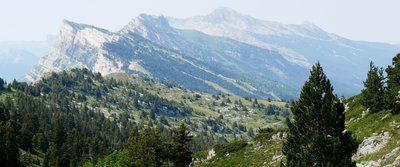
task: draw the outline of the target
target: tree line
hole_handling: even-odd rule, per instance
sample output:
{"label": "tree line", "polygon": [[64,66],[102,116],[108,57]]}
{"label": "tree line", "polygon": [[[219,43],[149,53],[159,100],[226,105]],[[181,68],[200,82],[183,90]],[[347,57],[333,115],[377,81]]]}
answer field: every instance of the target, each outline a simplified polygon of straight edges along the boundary
{"label": "tree line", "polygon": [[[397,54],[392,60],[392,65],[390,65],[385,69],[375,66],[373,62],[370,63],[370,68],[367,75],[367,79],[364,82],[365,89],[362,90],[362,97],[361,104],[368,108],[370,112],[376,112],[380,111],[384,109],[389,109],[394,114],[400,113],[400,54]],[[384,72],[387,72],[385,77]]]}

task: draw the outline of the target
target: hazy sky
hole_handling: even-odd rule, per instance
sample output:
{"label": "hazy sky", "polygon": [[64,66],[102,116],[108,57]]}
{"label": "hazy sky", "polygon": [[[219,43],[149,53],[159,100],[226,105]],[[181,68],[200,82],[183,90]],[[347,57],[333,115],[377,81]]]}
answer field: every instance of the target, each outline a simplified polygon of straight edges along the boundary
{"label": "hazy sky", "polygon": [[213,11],[215,8],[223,6],[231,8],[241,13],[265,20],[276,21],[283,23],[295,23],[299,24],[308,21],[317,25],[329,32],[335,33],[352,39],[359,40],[390,42],[400,42],[400,0],[196,0],[88,0],[0,0],[0,41],[9,40],[42,40],[46,38],[47,34],[57,34],[62,18],[81,23],[89,24],[115,31],[120,29],[132,19],[141,13],[170,16],[182,18],[198,15],[205,15]]}

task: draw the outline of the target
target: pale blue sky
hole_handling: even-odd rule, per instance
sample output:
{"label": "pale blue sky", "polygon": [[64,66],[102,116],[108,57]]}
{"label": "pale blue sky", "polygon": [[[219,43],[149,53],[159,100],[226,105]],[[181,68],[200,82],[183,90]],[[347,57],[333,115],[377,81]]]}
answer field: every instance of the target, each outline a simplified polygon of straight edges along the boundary
{"label": "pale blue sky", "polygon": [[352,39],[359,40],[378,41],[387,42],[400,41],[400,0],[239,0],[139,0],[66,0],[62,1],[58,0],[0,0],[0,41],[9,40],[41,40],[45,39],[47,34],[57,34],[62,19],[66,19],[81,23],[89,24],[115,31],[119,29],[126,24],[134,17],[142,13],[158,15],[172,16],[182,18],[198,15],[205,15],[211,12],[216,8],[222,6],[229,7],[242,13],[264,20],[277,21],[283,23],[302,23],[305,21],[309,21],[330,32],[338,34]]}

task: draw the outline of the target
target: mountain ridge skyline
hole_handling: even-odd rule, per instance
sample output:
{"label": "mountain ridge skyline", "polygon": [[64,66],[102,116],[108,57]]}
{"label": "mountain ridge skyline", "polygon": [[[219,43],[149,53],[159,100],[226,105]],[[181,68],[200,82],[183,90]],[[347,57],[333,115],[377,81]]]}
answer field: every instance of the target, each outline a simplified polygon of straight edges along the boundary
{"label": "mountain ridge skyline", "polygon": [[[225,69],[235,73],[236,77],[227,79],[236,82],[244,77],[238,77],[238,72],[256,75],[265,75],[272,72],[268,77],[273,80],[288,84],[293,88],[298,88],[306,76],[300,75],[294,75],[293,71],[307,73],[311,64],[320,61],[327,67],[327,74],[332,77],[340,92],[350,95],[356,93],[362,88],[361,84],[370,59],[377,60],[381,54],[388,58],[395,53],[391,50],[396,46],[383,43],[353,41],[327,32],[313,24],[309,23],[298,25],[289,24],[289,25],[260,20],[237,12],[227,8],[218,8],[211,14],[204,16],[193,17],[186,19],[174,19],[170,17],[141,14],[133,19],[119,30],[111,31],[87,24],[76,23],[72,21],[64,20],[60,31],[59,42],[55,44],[50,57],[42,59],[40,64],[47,69],[56,69],[61,70],[79,66],[86,67],[104,75],[117,72],[123,72],[131,68],[145,73],[152,68],[141,61],[144,57],[125,63],[125,58],[130,57],[123,52],[131,53],[130,50],[145,49],[147,44],[137,46],[131,42],[139,41],[143,38],[161,48],[184,57],[174,56],[171,60],[180,62],[181,57],[191,67],[209,74],[220,77],[218,71],[223,72],[215,63],[222,63]],[[256,62],[255,60],[270,53],[282,56],[286,59],[273,64],[271,58]],[[35,69],[33,75],[27,80],[34,80],[42,74],[44,69]],[[241,60],[240,55],[247,55],[255,51],[257,57],[247,60]],[[238,57],[234,57],[236,50],[235,46],[248,49],[242,51]],[[232,77],[232,73],[224,73],[218,82],[225,82],[227,75]],[[179,27],[179,21],[189,21],[188,27]],[[248,91],[256,86],[247,83],[249,87],[239,90]],[[390,61],[377,61],[377,65],[386,64]],[[214,34],[207,31],[208,27],[216,30]],[[266,67],[261,67],[264,61],[269,62]],[[223,47],[228,47],[231,53],[226,52]],[[294,70],[295,66],[301,66],[301,70]],[[294,67],[277,67],[284,64]],[[248,64],[252,61],[253,65],[248,67]],[[207,26],[196,26],[201,23]],[[118,52],[112,48],[120,48]],[[197,80],[200,78],[189,75]],[[121,55],[124,60],[118,60]],[[110,52],[115,55],[107,56]],[[75,46],[76,42],[81,44]],[[339,72],[334,71],[339,68]],[[196,24],[191,25],[192,21]]]}
{"label": "mountain ridge skyline", "polygon": [[[367,41],[376,41],[385,42],[398,41],[395,28],[399,26],[396,22],[390,22],[391,19],[383,19],[395,14],[395,6],[399,6],[398,1],[387,1],[386,3],[358,1],[333,1],[321,2],[313,0],[303,1],[299,2],[286,0],[282,1],[264,1],[252,0],[244,2],[236,1],[228,1],[224,0],[216,2],[207,0],[201,2],[193,2],[189,3],[181,0],[174,0],[166,2],[157,0],[153,0],[144,2],[119,1],[119,3],[111,4],[104,0],[100,0],[95,3],[81,2],[75,4],[76,0],[65,2],[55,3],[48,0],[43,0],[35,2],[25,2],[26,6],[19,6],[17,2],[11,1],[4,4],[5,8],[1,13],[5,13],[0,16],[3,21],[9,23],[0,29],[0,40],[42,40],[48,34],[55,34],[59,26],[59,20],[66,19],[89,24],[108,29],[113,31],[121,28],[127,21],[141,13],[146,13],[154,15],[158,15],[162,14],[178,18],[182,18],[209,13],[214,9],[221,6],[225,6],[263,20],[269,20],[287,24],[300,24],[305,21],[309,21],[329,31],[351,39]],[[23,31],[27,25],[30,29]],[[103,12],[111,9],[114,12]],[[380,12],[369,12],[372,10]],[[84,8],[89,5],[92,7]]]}

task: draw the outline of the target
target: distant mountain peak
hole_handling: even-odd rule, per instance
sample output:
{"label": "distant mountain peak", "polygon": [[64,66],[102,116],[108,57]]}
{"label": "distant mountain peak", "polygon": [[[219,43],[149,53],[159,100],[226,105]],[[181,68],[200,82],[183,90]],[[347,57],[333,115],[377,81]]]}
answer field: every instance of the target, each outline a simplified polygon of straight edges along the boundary
{"label": "distant mountain peak", "polygon": [[144,14],[142,14],[137,17],[133,19],[125,26],[118,32],[123,36],[133,33],[133,34],[137,34],[149,40],[156,41],[163,41],[169,37],[167,36],[175,36],[176,32],[175,29],[171,27],[167,19],[163,16],[156,16]]}
{"label": "distant mountain peak", "polygon": [[205,17],[206,20],[210,22],[216,23],[217,22],[231,21],[241,17],[242,17],[246,16],[230,8],[226,7],[220,7],[216,9],[211,13],[206,16]]}
{"label": "distant mountain peak", "polygon": [[231,8],[227,7],[220,7],[216,9],[209,15],[241,15],[240,13]]}
{"label": "distant mountain peak", "polygon": [[86,24],[82,24],[74,22],[69,20],[63,19],[62,21],[61,30],[65,29],[66,28],[73,30],[77,30],[75,31],[82,30],[87,28],[91,29],[94,29],[101,32],[108,34],[110,34],[110,32],[108,30],[100,28],[90,25]]}
{"label": "distant mountain peak", "polygon": [[83,29],[87,27],[94,27],[89,25],[84,24],[80,24],[69,20],[64,19],[63,21],[62,19],[62,27],[70,27],[74,29],[79,30]]}
{"label": "distant mountain peak", "polygon": [[145,14],[141,14],[137,17],[136,17],[129,22],[120,32],[121,33],[125,34],[130,32],[135,33],[142,34],[140,35],[147,36],[151,34],[151,33],[158,32],[174,32],[173,28],[170,26],[168,20],[163,16],[156,16]]}
{"label": "distant mountain peak", "polygon": [[169,22],[168,21],[165,17],[161,15],[162,16],[156,16],[145,14],[141,14],[135,19],[139,19],[147,23],[151,23],[159,25],[168,26],[169,26]]}
{"label": "distant mountain peak", "polygon": [[313,23],[308,21],[304,21],[302,25],[302,26],[311,30],[324,31],[323,29],[322,29],[318,26]]}

